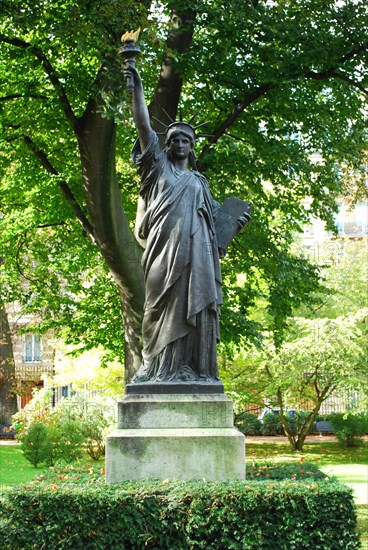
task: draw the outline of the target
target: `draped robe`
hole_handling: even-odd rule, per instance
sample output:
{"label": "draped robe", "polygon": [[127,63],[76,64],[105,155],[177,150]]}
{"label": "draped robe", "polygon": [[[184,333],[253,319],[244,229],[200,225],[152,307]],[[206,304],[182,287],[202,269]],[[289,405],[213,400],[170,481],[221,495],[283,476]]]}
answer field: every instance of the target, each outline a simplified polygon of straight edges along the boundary
{"label": "draped robe", "polygon": [[197,172],[188,170],[180,173],[169,159],[166,151],[161,150],[156,133],[152,132],[151,141],[142,153],[138,141],[133,149],[132,158],[141,177],[140,195],[144,199],[146,208],[138,228],[139,239],[147,242],[142,259],[146,292],[142,330],[143,340],[142,365],[132,382],[194,380],[213,381],[218,379],[216,345],[219,338],[218,310],[222,301],[221,278],[218,247],[214,226],[214,216],[219,206],[212,198],[206,179]]}

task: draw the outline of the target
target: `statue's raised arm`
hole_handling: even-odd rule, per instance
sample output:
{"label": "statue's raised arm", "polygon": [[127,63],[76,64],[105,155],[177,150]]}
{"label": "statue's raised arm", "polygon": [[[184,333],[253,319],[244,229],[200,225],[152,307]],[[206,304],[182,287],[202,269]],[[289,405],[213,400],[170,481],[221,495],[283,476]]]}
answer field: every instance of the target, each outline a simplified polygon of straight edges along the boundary
{"label": "statue's raised arm", "polygon": [[132,109],[134,122],[137,130],[142,152],[147,147],[153,130],[151,128],[149,111],[145,99],[142,80],[136,68],[128,65],[126,65],[124,69],[124,75],[131,78],[134,83],[134,88],[132,91]]}

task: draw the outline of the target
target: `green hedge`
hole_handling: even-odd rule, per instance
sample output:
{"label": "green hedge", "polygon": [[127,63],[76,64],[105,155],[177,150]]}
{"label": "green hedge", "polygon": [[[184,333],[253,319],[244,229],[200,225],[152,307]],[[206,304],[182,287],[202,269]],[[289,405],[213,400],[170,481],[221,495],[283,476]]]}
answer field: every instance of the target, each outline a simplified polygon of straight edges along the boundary
{"label": "green hedge", "polygon": [[261,431],[262,425],[257,416],[251,413],[243,412],[235,416],[234,421],[235,426],[245,435],[260,435]]}
{"label": "green hedge", "polygon": [[71,470],[62,470],[29,485],[19,487],[7,495],[0,507],[0,548],[5,549],[74,549],[160,549],[181,550],[193,548],[214,549],[296,549],[309,548],[330,550],[360,548],[356,531],[356,515],[351,489],[332,481],[317,481],[312,479],[300,481],[256,481],[219,483],[209,482],[160,482],[105,484],[102,476],[79,473],[72,475]]}

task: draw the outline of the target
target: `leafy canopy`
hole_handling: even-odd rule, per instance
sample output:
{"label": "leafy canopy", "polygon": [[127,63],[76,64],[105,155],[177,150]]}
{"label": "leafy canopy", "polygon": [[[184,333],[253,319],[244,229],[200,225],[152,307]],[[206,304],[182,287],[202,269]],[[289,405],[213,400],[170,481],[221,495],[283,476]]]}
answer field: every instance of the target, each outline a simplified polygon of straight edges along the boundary
{"label": "leafy canopy", "polygon": [[[264,331],[272,333],[277,346],[283,341],[287,318],[303,303],[309,305],[318,300],[319,268],[293,253],[293,238],[312,214],[319,217],[332,229],[337,197],[348,193],[351,202],[364,195],[364,153],[367,149],[367,45],[365,33],[368,21],[367,4],[359,0],[339,2],[316,0],[285,2],[231,0],[225,3],[209,0],[186,2],[185,11],[180,2],[97,1],[45,0],[39,2],[3,0],[0,33],[1,77],[0,118],[1,219],[2,291],[7,301],[19,299],[27,311],[37,312],[42,320],[41,329],[66,327],[68,342],[84,341],[83,349],[101,345],[122,358],[123,349],[119,315],[121,297],[96,245],[87,237],[94,222],[87,212],[86,193],[90,184],[81,168],[78,133],[92,100],[101,120],[115,119],[117,130],[114,155],[124,212],[132,228],[139,181],[128,157],[134,138],[128,97],[124,88],[118,51],[122,32],[142,25],[140,69],[149,100],[157,84],[162,59],[164,76],[168,58],[180,77],[180,104],[187,119],[199,111],[198,122],[208,121],[201,129],[211,137],[199,139],[196,148],[199,168],[204,171],[218,201],[234,194],[253,203],[253,220],[232,246],[223,266],[226,301],[222,314],[222,336],[225,343],[238,342],[241,335],[259,344]],[[164,42],[169,32],[180,30],[180,20],[186,21],[182,29],[191,33],[186,49],[167,51],[163,59]],[[266,311],[265,318],[256,317],[260,300]],[[309,208],[302,202],[307,196],[312,199]]]}

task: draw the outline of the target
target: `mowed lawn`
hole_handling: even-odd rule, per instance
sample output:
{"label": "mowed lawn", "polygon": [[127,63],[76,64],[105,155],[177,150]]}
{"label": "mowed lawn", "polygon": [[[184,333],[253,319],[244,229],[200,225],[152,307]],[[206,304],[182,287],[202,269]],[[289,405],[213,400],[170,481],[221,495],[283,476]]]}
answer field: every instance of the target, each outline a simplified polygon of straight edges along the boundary
{"label": "mowed lawn", "polygon": [[[15,485],[28,482],[35,478],[47,470],[48,466],[41,466],[36,468],[29,462],[25,459],[21,450],[20,445],[8,445],[0,444],[0,495]],[[88,467],[103,466],[103,458],[96,462],[86,455],[84,456],[80,462],[81,465]]]}
{"label": "mowed lawn", "polygon": [[0,480],[1,492],[10,488],[15,485],[33,480],[38,475],[47,470],[47,467],[41,467],[36,469],[32,464],[25,459],[19,445],[0,445]]}
{"label": "mowed lawn", "polygon": [[368,474],[368,441],[366,441],[360,446],[353,448],[341,448],[336,441],[325,441],[319,437],[312,438],[304,445],[303,453],[292,453],[286,439],[280,436],[279,441],[268,442],[266,437],[263,442],[259,442],[259,438],[252,438],[246,437],[246,461],[250,463],[258,461],[304,461],[312,463],[316,465],[329,476],[334,476],[340,481],[356,489],[356,494],[360,504],[368,504],[368,494],[367,490]]}

